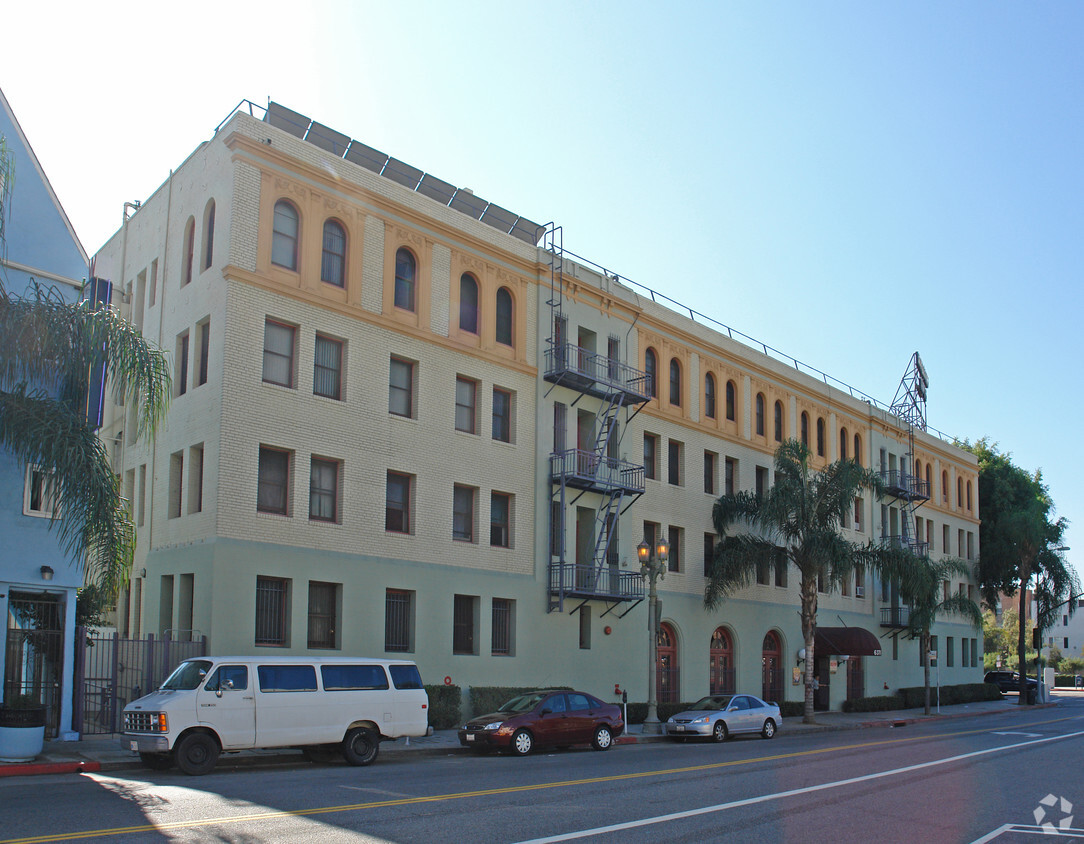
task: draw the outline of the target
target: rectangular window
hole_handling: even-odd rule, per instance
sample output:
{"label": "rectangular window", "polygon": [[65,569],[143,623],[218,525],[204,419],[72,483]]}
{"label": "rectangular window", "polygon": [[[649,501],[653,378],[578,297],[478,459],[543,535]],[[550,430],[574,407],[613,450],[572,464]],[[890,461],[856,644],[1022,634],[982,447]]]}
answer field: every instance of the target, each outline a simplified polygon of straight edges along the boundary
{"label": "rectangular window", "polygon": [[716,495],[716,479],[718,454],[710,451],[704,451],[704,492],[712,495]]}
{"label": "rectangular window", "polygon": [[168,518],[179,518],[182,514],[182,498],[183,470],[184,460],[183,451],[179,451],[172,454],[170,458],[169,481],[169,503]]}
{"label": "rectangular window", "polygon": [[202,512],[203,506],[204,447],[203,442],[189,449],[189,469],[188,502],[187,513],[192,514]]}
{"label": "rectangular window", "polygon": [[45,517],[53,517],[54,512],[58,512],[58,485],[52,472],[45,471],[35,466],[28,466],[24,491],[24,506],[23,511],[25,515]]}
{"label": "rectangular window", "polygon": [[314,381],[313,390],[314,394],[335,400],[342,400],[342,380],[343,342],[317,333],[315,340],[314,371]]}
{"label": "rectangular window", "polygon": [[859,532],[863,531],[862,522],[862,501],[861,497],[855,497],[854,502],[854,529]]}
{"label": "rectangular window", "polygon": [[492,492],[491,499],[490,542],[491,546],[510,548],[510,525],[512,496],[504,493]]}
{"label": "rectangular window", "polygon": [[711,533],[704,533],[704,541],[703,545],[704,551],[704,572],[705,576],[710,576],[711,569],[714,556],[715,542],[715,534]]}
{"label": "rectangular window", "polygon": [[591,607],[585,604],[580,607],[579,612],[579,649],[591,649]]}
{"label": "rectangular window", "polygon": [[755,472],[756,495],[761,496],[765,496],[768,490],[768,469],[765,467],[757,466]]}
{"label": "rectangular window", "polygon": [[849,576],[843,578],[840,582],[840,594],[845,597],[850,596],[850,580]]}
{"label": "rectangular window", "polygon": [[965,532],[962,528],[958,530],[957,556],[963,558],[965,554]]}
{"label": "rectangular window", "polygon": [[643,534],[645,542],[653,549],[651,553],[654,554],[658,539],[660,536],[661,526],[657,523],[645,521]]}
{"label": "rectangular window", "polygon": [[511,392],[494,386],[492,400],[492,439],[500,441],[510,443],[512,439],[512,410],[513,404]]}
{"label": "rectangular window", "polygon": [[672,485],[683,485],[683,443],[670,439],[668,442],[668,483]]}
{"label": "rectangular window", "polygon": [[788,558],[786,549],[782,548],[776,548],[774,564],[775,586],[785,588],[787,585],[787,578]]}
{"label": "rectangular window", "polygon": [[158,258],[152,260],[150,267],[150,285],[149,306],[152,307],[156,304],[156,293],[158,274]]}
{"label": "rectangular window", "polygon": [[257,511],[288,515],[289,507],[289,478],[291,461],[289,452],[260,445],[259,454]]}
{"label": "rectangular window", "polygon": [[309,581],[308,619],[308,647],[314,649],[333,649],[337,647],[338,618],[340,584],[314,581]]}
{"label": "rectangular window", "polygon": [[494,597],[492,601],[492,630],[491,653],[496,656],[511,656],[514,652],[514,613],[515,601],[508,599]]}
{"label": "rectangular window", "polygon": [[413,652],[412,634],[414,626],[414,592],[390,588],[386,590],[385,611],[385,652]]}
{"label": "rectangular window", "polygon": [[389,413],[409,418],[414,418],[414,363],[393,356],[390,360],[389,387]]}
{"label": "rectangular window", "polygon": [[338,502],[339,478],[341,462],[313,456],[311,460],[310,479],[310,508],[309,519],[318,521],[337,522],[339,513]]}
{"label": "rectangular window", "polygon": [[961,666],[966,668],[969,664],[969,640],[966,638],[961,638],[960,645],[961,643]]}
{"label": "rectangular window", "polygon": [[287,579],[264,577],[257,577],[255,625],[255,644],[267,646],[286,646],[288,642],[287,620],[288,584]]}
{"label": "rectangular window", "polygon": [[139,482],[137,510],[137,526],[142,527],[145,522],[145,504],[147,496],[147,464],[141,464],[139,471]]}
{"label": "rectangular window", "polygon": [[562,512],[562,507],[560,501],[552,501],[550,508],[550,550],[551,556],[560,558],[562,555],[562,541],[563,535]]}
{"label": "rectangular window", "polygon": [[725,475],[724,488],[724,493],[728,495],[733,495],[737,492],[738,474],[738,464],[736,459],[727,457],[724,461],[724,471]]}
{"label": "rectangular window", "polygon": [[769,561],[765,560],[758,560],[756,564],[756,583],[759,585],[770,585],[771,581],[771,565]]}
{"label": "rectangular window", "polygon": [[554,407],[553,430],[554,452],[558,454],[563,453],[566,449],[566,426],[567,408],[563,403],[555,402]]}
{"label": "rectangular window", "polygon": [[673,525],[668,526],[668,539],[670,544],[670,548],[667,565],[670,572],[678,572],[683,571],[682,563],[683,561],[683,529]]}
{"label": "rectangular window", "polygon": [[386,514],[385,531],[410,534],[412,531],[412,476],[404,474],[388,471],[386,481]]}
{"label": "rectangular window", "polygon": [[[970,667],[977,667],[978,657],[977,638],[971,638],[971,656]],[[1068,642],[1066,642],[1066,647],[1068,647]]]}
{"label": "rectangular window", "polygon": [[197,325],[198,344],[197,353],[198,357],[197,362],[197,386],[206,384],[208,379],[209,357],[209,340],[210,334],[209,317]]}
{"label": "rectangular window", "polygon": [[974,534],[972,531],[968,531],[966,535],[966,560],[974,560]]}
{"label": "rectangular window", "polygon": [[455,404],[455,430],[473,434],[477,432],[476,421],[477,381],[462,377],[456,377]]}
{"label": "rectangular window", "polygon": [[856,566],[855,575],[855,593],[856,597],[861,598],[865,597],[866,578],[864,566],[860,564],[861,565]]}
{"label": "rectangular window", "polygon": [[657,479],[658,475],[657,469],[658,461],[658,437],[650,433],[644,433],[644,466],[645,478],[650,479]]}
{"label": "rectangular window", "polygon": [[182,396],[187,392],[188,372],[189,342],[189,332],[186,331],[177,336],[176,347],[176,351],[175,370],[176,374],[175,385],[175,396]]}
{"label": "rectangular window", "polygon": [[479,600],[477,596],[454,595],[453,610],[453,654],[471,655],[476,654],[476,633],[478,617],[478,606]]}
{"label": "rectangular window", "polygon": [[954,637],[946,637],[945,650],[945,655],[946,667],[954,667]]}
{"label": "rectangular window", "polygon": [[474,488],[455,484],[453,492],[453,539],[460,541],[473,542],[475,534],[474,530],[475,520],[475,500],[476,492]]}
{"label": "rectangular window", "polygon": [[269,320],[265,320],[262,381],[290,388],[294,387],[296,327]]}

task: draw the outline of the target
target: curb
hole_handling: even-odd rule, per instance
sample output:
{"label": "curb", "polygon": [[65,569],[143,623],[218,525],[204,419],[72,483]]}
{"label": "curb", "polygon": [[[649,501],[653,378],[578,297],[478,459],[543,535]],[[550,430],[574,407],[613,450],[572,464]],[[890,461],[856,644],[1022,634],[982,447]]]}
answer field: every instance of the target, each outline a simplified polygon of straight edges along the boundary
{"label": "curb", "polygon": [[0,766],[0,777],[51,774],[94,772],[99,772],[103,769],[101,763],[94,761],[73,761],[69,762],[18,763]]}

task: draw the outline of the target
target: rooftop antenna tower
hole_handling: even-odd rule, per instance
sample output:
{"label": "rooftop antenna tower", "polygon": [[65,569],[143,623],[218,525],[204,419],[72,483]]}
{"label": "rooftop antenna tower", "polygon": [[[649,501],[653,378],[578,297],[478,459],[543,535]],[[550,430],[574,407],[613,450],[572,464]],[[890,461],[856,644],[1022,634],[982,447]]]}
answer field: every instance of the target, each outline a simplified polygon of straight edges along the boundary
{"label": "rooftop antenna tower", "polygon": [[930,494],[929,483],[915,472],[915,457],[914,434],[916,428],[926,431],[926,401],[929,379],[917,350],[911,357],[907,371],[903,377],[890,409],[907,427],[907,453],[901,457],[898,469],[890,469],[882,473],[888,492],[899,502],[902,517],[899,537],[884,537],[903,545],[919,556],[928,555],[928,544],[918,533],[915,513],[922,504],[929,500]]}

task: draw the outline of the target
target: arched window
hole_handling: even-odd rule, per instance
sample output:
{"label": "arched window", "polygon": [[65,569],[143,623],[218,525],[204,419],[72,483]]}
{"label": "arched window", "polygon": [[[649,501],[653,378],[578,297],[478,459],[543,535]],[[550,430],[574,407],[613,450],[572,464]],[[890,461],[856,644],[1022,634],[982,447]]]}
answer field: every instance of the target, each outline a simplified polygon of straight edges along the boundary
{"label": "arched window", "polygon": [[942,494],[943,502],[947,504],[949,500],[949,483],[947,470],[942,472]]}
{"label": "arched window", "polygon": [[963,484],[963,479],[958,477],[957,482],[957,507],[962,508],[964,503]]}
{"label": "arched window", "polygon": [[459,325],[460,329],[467,332],[477,334],[478,330],[478,283],[470,273],[464,273],[460,278]]}
{"label": "arched window", "polygon": [[809,436],[809,417],[807,412],[803,411],[800,418],[800,437],[802,444],[808,448],[810,443]]}
{"label": "arched window", "polygon": [[182,287],[192,282],[193,272],[194,248],[194,242],[195,226],[194,217],[190,217],[187,222],[185,228],[183,248],[184,249],[182,269],[182,278],[181,285]]}
{"label": "arched window", "polygon": [[730,634],[724,627],[719,627],[714,632],[710,641],[709,694],[732,694],[736,692],[733,646]]}
{"label": "arched window", "polygon": [[848,443],[849,439],[847,429],[845,428],[841,428],[840,435],[840,449],[839,460],[848,460]]}
{"label": "arched window", "polygon": [[766,421],[765,417],[766,413],[765,401],[765,397],[763,393],[758,393],[755,402],[755,423],[756,427],[755,432],[757,436],[765,436],[766,428]]}
{"label": "arched window", "polygon": [[201,270],[206,270],[212,265],[213,259],[214,230],[215,216],[215,203],[212,198],[208,203],[205,209],[203,228],[204,245],[203,254],[203,259]]}
{"label": "arched window", "polygon": [[714,419],[716,415],[716,388],[714,376],[708,372],[705,377],[705,417]]}
{"label": "arched window", "polygon": [[822,457],[825,456],[825,422],[822,417],[818,417],[817,422],[817,454]]}
{"label": "arched window", "polygon": [[862,465],[862,460],[861,437],[857,432],[854,436],[854,459],[857,464]]}
{"label": "arched window", "polygon": [[671,625],[667,623],[661,623],[657,639],[657,669],[656,673],[657,691],[657,700],[661,703],[678,702],[677,638]]}
{"label": "arched window", "polygon": [[679,361],[675,358],[671,360],[669,369],[670,381],[670,404],[677,406],[681,406],[681,367]]}
{"label": "arched window", "polygon": [[784,425],[783,405],[781,401],[776,401],[774,407],[774,438],[776,442],[782,442]]}
{"label": "arched window", "polygon": [[726,386],[726,419],[733,422],[736,418],[736,388],[735,384],[732,380],[728,380]]}
{"label": "arched window", "polygon": [[341,224],[334,220],[329,219],[324,223],[321,268],[321,280],[339,287],[345,287],[345,267],[346,235],[345,230]]}
{"label": "arched window", "polygon": [[966,507],[969,512],[972,510],[972,484],[969,479],[966,483]]}
{"label": "arched window", "polygon": [[285,200],[279,200],[274,207],[274,215],[271,260],[273,264],[296,271],[298,264],[299,214],[295,207],[289,202]]}
{"label": "arched window", "polygon": [[394,306],[410,311],[415,311],[415,297],[416,261],[414,256],[407,248],[399,248],[396,253],[395,274]]}
{"label": "arched window", "polygon": [[500,287],[496,295],[496,342],[509,346],[513,346],[513,302],[511,292],[505,287]]}
{"label": "arched window", "polygon": [[783,695],[783,679],[782,648],[778,634],[770,630],[764,639],[762,647],[762,697],[765,701],[774,702],[781,702]]}
{"label": "arched window", "polygon": [[653,349],[649,348],[645,352],[645,363],[644,367],[647,383],[647,395],[653,398],[657,396],[657,356]]}

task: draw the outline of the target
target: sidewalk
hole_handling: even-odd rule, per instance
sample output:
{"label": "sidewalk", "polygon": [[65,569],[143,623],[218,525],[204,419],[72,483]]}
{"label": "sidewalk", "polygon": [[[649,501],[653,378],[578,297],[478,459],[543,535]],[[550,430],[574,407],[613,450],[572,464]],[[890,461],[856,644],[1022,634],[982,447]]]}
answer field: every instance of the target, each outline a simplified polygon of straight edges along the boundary
{"label": "sidewalk", "polygon": [[[868,713],[816,712],[816,724],[804,724],[800,718],[786,718],[780,730],[780,736],[877,727],[901,727],[905,725],[987,714],[1028,713],[1076,698],[1084,699],[1084,692],[1059,688],[1052,696],[1052,703],[1029,707],[1018,707],[1015,694],[1001,700],[942,707],[939,715],[935,707],[929,717],[920,709]],[[119,735],[86,736],[80,741],[47,741],[43,751],[32,763],[0,763],[0,777],[11,776],[129,770],[143,768],[138,755],[121,747]],[[381,756],[405,754],[419,755],[441,755],[466,751],[459,743],[456,730],[441,730],[430,736],[382,742],[380,749]],[[222,755],[215,770],[254,766],[308,764],[298,749],[246,750]],[[668,741],[663,736],[643,735],[643,724],[631,724],[616,744],[630,744]]]}

